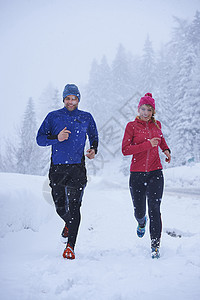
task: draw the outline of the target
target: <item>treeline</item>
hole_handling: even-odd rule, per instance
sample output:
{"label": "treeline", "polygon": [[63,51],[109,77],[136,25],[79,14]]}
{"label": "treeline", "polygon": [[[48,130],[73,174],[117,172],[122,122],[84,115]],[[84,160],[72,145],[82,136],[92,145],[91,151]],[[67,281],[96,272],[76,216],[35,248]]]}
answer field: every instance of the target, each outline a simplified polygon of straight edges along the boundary
{"label": "treeline", "polygon": [[[129,164],[124,161],[120,150],[122,138],[126,123],[134,119],[137,114],[137,107],[140,97],[147,92],[151,92],[156,102],[156,118],[161,121],[164,135],[172,151],[172,166],[178,166],[200,161],[200,58],[200,13],[197,11],[192,22],[180,19],[174,17],[174,24],[171,40],[156,53],[148,36],[145,42],[142,55],[134,56],[130,53],[120,44],[116,55],[110,65],[104,55],[100,63],[95,60],[92,64],[88,83],[82,91],[81,107],[94,115],[100,134],[100,148],[96,162],[91,163],[94,173],[104,166],[105,162],[112,159],[122,160],[122,168],[125,174]],[[50,149],[38,147],[35,141],[36,133],[41,122],[49,111],[61,108],[61,96],[56,88],[48,86],[38,101],[38,108],[31,97],[28,101],[22,121],[15,135],[16,139],[6,140],[4,150],[0,157],[0,171],[42,175],[46,174],[49,166]]]}
{"label": "treeline", "polygon": [[39,147],[36,143],[36,136],[38,128],[45,117],[49,111],[61,108],[61,97],[57,89],[49,84],[42,94],[36,105],[35,101],[30,97],[27,102],[27,103],[21,122],[18,127],[14,129],[15,132],[11,138],[7,138],[4,142],[4,151],[1,152],[0,159],[0,171],[35,175],[43,175],[47,174],[49,168],[50,152],[50,147]]}
{"label": "treeline", "polygon": [[[200,156],[200,70],[200,13],[197,11],[191,24],[184,20],[174,18],[174,26],[171,39],[166,45],[163,45],[159,52],[155,52],[148,36],[145,42],[142,56],[133,56],[124,49],[123,45],[119,46],[115,59],[109,65],[105,56],[102,59],[100,63],[94,61],[91,69],[89,81],[85,91],[86,106],[94,115],[100,128],[104,126],[115,116],[119,125],[113,123],[113,127],[120,126],[124,127],[127,122],[133,120],[137,114],[137,107],[140,96],[142,96],[147,92],[151,92],[156,102],[156,118],[162,122],[162,128],[168,143],[173,152],[173,158],[171,166],[179,166],[192,162],[200,162]],[[115,142],[110,135],[109,144],[110,150]],[[125,110],[127,117],[125,121],[124,114]]]}

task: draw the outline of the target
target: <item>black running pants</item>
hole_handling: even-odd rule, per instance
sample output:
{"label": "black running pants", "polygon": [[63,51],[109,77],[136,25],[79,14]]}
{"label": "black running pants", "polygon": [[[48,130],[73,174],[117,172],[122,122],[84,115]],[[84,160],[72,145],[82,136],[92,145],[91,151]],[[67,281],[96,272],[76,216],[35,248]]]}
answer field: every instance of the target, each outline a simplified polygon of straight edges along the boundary
{"label": "black running pants", "polygon": [[161,219],[160,206],[163,193],[164,180],[162,170],[154,170],[156,171],[144,172],[131,172],[130,177],[129,185],[134,207],[134,213],[135,217],[139,224],[143,225],[146,213],[146,199],[148,203],[148,213],[150,221],[150,228],[149,226],[150,231],[151,243],[152,247],[156,247],[159,246],[162,228],[162,223]]}
{"label": "black running pants", "polygon": [[76,165],[51,165],[49,173],[50,185],[52,189],[52,195],[58,215],[63,219],[69,229],[68,234],[68,243],[74,248],[76,241],[77,236],[81,218],[80,209],[85,186],[87,181],[86,174],[85,166],[82,164],[78,164]]}

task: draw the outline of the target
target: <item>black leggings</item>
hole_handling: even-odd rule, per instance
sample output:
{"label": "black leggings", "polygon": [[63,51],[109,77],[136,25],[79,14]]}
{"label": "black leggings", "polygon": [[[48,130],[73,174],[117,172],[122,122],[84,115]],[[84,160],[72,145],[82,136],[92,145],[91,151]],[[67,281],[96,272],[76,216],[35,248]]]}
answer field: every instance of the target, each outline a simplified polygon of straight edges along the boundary
{"label": "black leggings", "polygon": [[74,248],[76,241],[77,236],[81,218],[80,209],[85,186],[87,181],[86,174],[85,166],[81,164],[75,165],[51,165],[49,175],[50,181],[50,185],[52,189],[52,195],[58,215],[63,219],[69,229],[68,234],[68,243]]}
{"label": "black leggings", "polygon": [[64,187],[58,186],[53,188],[52,189],[52,196],[55,204],[56,210],[58,214],[64,221],[66,223],[69,230],[68,233],[68,242],[74,249],[75,245],[77,236],[80,223],[81,219],[80,209],[84,190],[84,188],[77,188],[79,189],[68,187]]}
{"label": "black leggings", "polygon": [[163,193],[164,180],[162,170],[154,170],[156,171],[144,172],[131,172],[129,185],[134,207],[134,214],[136,219],[140,225],[144,224],[145,217],[146,213],[146,197],[148,202],[148,213],[150,221],[150,230],[151,244],[153,248],[159,246],[162,228],[162,223],[161,219],[160,206]]}

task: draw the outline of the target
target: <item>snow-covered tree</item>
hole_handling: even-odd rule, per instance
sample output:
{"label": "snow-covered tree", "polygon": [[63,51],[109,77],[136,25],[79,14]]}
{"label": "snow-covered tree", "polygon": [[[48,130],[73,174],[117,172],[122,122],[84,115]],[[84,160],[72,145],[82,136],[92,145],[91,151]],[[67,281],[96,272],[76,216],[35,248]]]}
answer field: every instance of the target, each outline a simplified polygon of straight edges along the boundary
{"label": "snow-covered tree", "polygon": [[39,152],[35,140],[37,127],[36,122],[36,115],[35,113],[34,106],[32,98],[29,98],[23,119],[19,134],[19,146],[16,153],[16,157],[17,161],[16,168],[18,173],[29,174],[37,174],[38,172],[38,160],[41,156],[38,156]]}
{"label": "snow-covered tree", "polygon": [[147,37],[144,46],[142,58],[141,63],[141,68],[139,76],[140,78],[140,90],[142,94],[148,92],[153,92],[156,82],[157,77],[155,71],[155,56],[151,41],[148,35]]}
{"label": "snow-covered tree", "polygon": [[29,98],[23,117],[21,125],[16,130],[16,139],[10,138],[5,141],[5,154],[2,158],[3,171],[8,172],[12,172],[26,174],[41,175],[46,175],[48,168],[49,155],[50,156],[49,150],[45,152],[36,144],[36,136],[37,130],[36,115],[32,98]]}
{"label": "snow-covered tree", "polygon": [[85,102],[85,106],[90,109],[91,113],[95,113],[96,107],[97,105],[98,107],[101,102],[101,99],[99,94],[99,90],[98,90],[100,82],[99,79],[99,66],[96,60],[93,60],[89,76],[89,81],[85,89],[85,97],[86,101]]}
{"label": "snow-covered tree", "polygon": [[199,91],[199,84],[194,87],[193,74],[198,56],[196,54],[197,47],[196,42],[192,43],[191,44],[190,27],[186,21],[176,18],[177,27],[174,30],[174,35],[170,47],[171,55],[173,59],[171,59],[172,65],[172,74],[171,78],[174,101],[173,109],[175,116],[171,124],[173,134],[171,138],[171,142],[174,146],[174,158],[177,165],[186,164],[190,161],[194,160],[194,147],[193,143],[194,139],[194,126],[192,125],[194,120],[193,113],[194,106],[197,104],[195,94],[193,96],[194,90]]}
{"label": "snow-covered tree", "polygon": [[131,73],[131,67],[129,63],[128,56],[122,44],[120,44],[118,48],[116,56],[112,63],[112,69],[111,67],[112,77],[112,88],[114,95],[115,105],[116,107],[120,107],[122,103],[132,96],[134,92]]}
{"label": "snow-covered tree", "polygon": [[189,27],[188,34],[188,40],[193,46],[195,50],[195,54],[198,56],[199,55],[200,41],[200,12],[198,11],[197,10],[194,19],[190,25]]}
{"label": "snow-covered tree", "polygon": [[[162,131],[167,142],[168,142],[170,149],[171,147],[170,143],[171,129],[171,124],[173,120],[174,115],[173,110],[173,96],[171,93],[170,69],[169,58],[167,50],[167,46],[163,47],[162,47],[157,56],[157,61],[155,69],[157,78],[153,96],[154,100],[155,98],[156,106],[156,111],[155,118],[159,120],[161,122],[162,126]],[[161,159],[164,163],[164,157],[165,156],[161,155]],[[165,166],[165,164],[162,165]]]}
{"label": "snow-covered tree", "polygon": [[0,148],[0,172],[4,172],[5,170],[4,160],[1,149],[1,145]]}
{"label": "snow-covered tree", "polygon": [[43,122],[42,121],[49,112],[60,108],[62,107],[62,100],[61,96],[56,88],[54,88],[52,84],[49,83],[47,87],[45,88],[40,97],[36,108],[37,114],[37,118],[39,123]]}
{"label": "snow-covered tree", "polygon": [[50,109],[51,110],[57,110],[62,107],[62,98],[58,90],[59,89],[54,89],[52,95],[52,101],[50,107],[49,105]]}
{"label": "snow-covered tree", "polygon": [[[101,64],[93,63],[87,88],[88,101],[89,105],[88,109],[95,115],[101,128],[106,119],[111,120],[113,116],[117,121],[111,122],[109,128],[104,127],[107,131],[115,127],[120,130],[119,125],[123,127],[126,117],[130,119],[130,112],[137,105],[139,98],[131,102],[132,96],[137,93],[142,95],[147,92],[151,92],[156,102],[156,118],[161,121],[163,133],[172,152],[172,162],[169,166],[175,166],[186,164],[191,161],[200,161],[200,111],[199,107],[200,91],[200,25],[200,14],[197,10],[193,21],[190,24],[185,20],[174,17],[175,26],[171,40],[163,46],[159,53],[154,53],[153,46],[148,36],[145,42],[143,55],[136,57],[127,54],[123,46],[119,46],[116,56],[111,64],[111,68],[107,65],[106,59],[102,60]],[[122,170],[125,163],[124,159],[121,169]],[[109,119],[107,111],[111,117]]]}
{"label": "snow-covered tree", "polygon": [[95,59],[92,64],[88,83],[85,89],[85,106],[94,116],[98,124],[98,127],[100,127],[110,118],[112,106],[113,105],[112,98],[111,79],[110,68],[108,64],[105,56],[104,55],[99,65]]}
{"label": "snow-covered tree", "polygon": [[197,162],[200,162],[200,108],[199,104],[200,94],[200,71],[199,73],[200,67],[200,40],[199,33],[196,38],[195,34],[200,31],[200,14],[197,10],[193,23],[189,26],[188,35],[188,43],[190,46],[190,51],[188,59],[188,64],[192,65],[189,78],[188,78],[186,86],[187,86],[186,97],[188,105],[186,108],[187,110],[187,123],[185,129],[187,133],[190,146],[190,160]]}
{"label": "snow-covered tree", "polygon": [[134,95],[138,93],[141,94],[141,81],[140,77],[141,69],[141,58],[139,55],[135,55],[134,58],[131,54],[130,56],[129,54],[128,59],[130,71],[130,75],[131,79],[130,81],[131,89],[131,94]]}

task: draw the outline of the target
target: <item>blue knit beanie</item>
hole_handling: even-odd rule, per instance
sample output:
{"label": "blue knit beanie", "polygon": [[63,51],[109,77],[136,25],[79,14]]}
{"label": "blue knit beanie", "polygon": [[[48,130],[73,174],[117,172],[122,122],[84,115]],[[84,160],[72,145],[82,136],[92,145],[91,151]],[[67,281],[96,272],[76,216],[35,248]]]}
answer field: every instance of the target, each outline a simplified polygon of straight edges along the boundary
{"label": "blue knit beanie", "polygon": [[80,97],[81,97],[78,87],[74,84],[67,84],[64,89],[63,94],[63,102],[65,98],[69,95],[73,95],[78,97],[78,98],[80,102]]}

